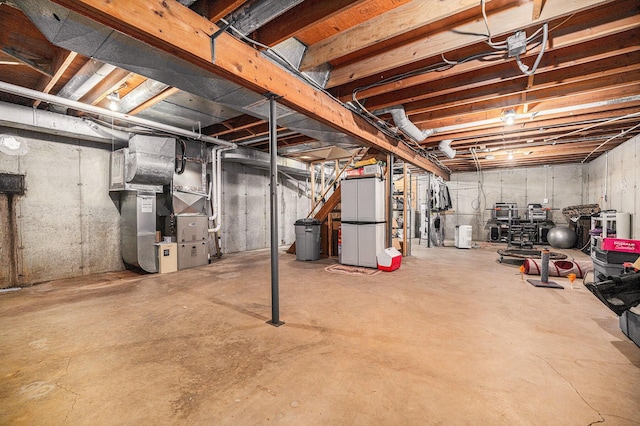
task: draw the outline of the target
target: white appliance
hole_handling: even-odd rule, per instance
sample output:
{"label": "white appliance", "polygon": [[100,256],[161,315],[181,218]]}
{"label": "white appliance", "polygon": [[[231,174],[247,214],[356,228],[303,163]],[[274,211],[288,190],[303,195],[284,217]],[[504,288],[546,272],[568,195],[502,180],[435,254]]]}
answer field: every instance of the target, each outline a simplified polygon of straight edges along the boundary
{"label": "white appliance", "polygon": [[455,227],[455,236],[454,243],[455,247],[460,248],[471,248],[472,240],[472,225],[460,225]]}
{"label": "white appliance", "polygon": [[367,178],[355,178],[343,180],[341,186],[341,244],[341,264],[377,268],[376,255],[385,249],[385,188],[384,181],[377,177],[369,177]]}

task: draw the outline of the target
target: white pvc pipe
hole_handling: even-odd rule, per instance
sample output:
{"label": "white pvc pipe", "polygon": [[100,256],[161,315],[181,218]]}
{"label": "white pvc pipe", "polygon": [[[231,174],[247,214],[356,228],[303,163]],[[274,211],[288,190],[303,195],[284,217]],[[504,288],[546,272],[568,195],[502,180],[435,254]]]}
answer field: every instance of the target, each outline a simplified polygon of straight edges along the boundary
{"label": "white pvc pipe", "polygon": [[110,117],[149,128],[189,138],[232,148],[236,148],[237,144],[216,138],[204,135],[191,131],[141,118],[99,107],[44,93],[8,83],[0,81],[0,90],[4,92],[33,99],[64,106],[78,110]]}
{"label": "white pvc pipe", "polygon": [[214,221],[217,217],[218,213],[217,209],[215,207],[215,199],[216,191],[215,187],[217,182],[216,181],[216,174],[217,176],[216,167],[216,154],[217,148],[215,147],[211,149],[211,175],[210,173],[211,179],[209,187],[209,200],[211,208],[211,215],[209,218],[210,221]]}
{"label": "white pvc pipe", "polygon": [[[222,153],[235,148],[231,147],[228,147],[226,148],[214,148],[212,151],[212,156],[215,155],[215,162],[212,158],[212,162],[215,163],[215,180],[212,174],[212,178],[215,182],[212,187],[213,191],[214,211],[211,220],[218,219],[215,227],[208,229],[208,233],[215,233],[221,229],[222,223],[222,216],[221,212],[222,208]],[[214,172],[214,166],[212,163],[212,173]]]}

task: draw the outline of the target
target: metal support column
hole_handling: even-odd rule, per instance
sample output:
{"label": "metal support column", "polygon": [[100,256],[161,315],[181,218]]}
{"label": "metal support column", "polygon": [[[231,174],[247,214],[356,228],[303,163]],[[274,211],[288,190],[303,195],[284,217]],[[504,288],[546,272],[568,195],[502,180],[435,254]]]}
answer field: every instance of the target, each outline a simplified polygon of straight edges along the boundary
{"label": "metal support column", "polygon": [[394,155],[389,153],[388,158],[387,170],[388,180],[388,200],[387,223],[388,223],[387,230],[387,247],[393,247],[393,171]]}
{"label": "metal support column", "polygon": [[432,201],[431,194],[431,173],[428,173],[427,176],[428,177],[427,182],[426,213],[427,229],[426,227],[427,233],[427,247],[430,248],[431,246],[431,237],[432,233],[431,224],[431,205]]}
{"label": "metal support column", "polygon": [[270,233],[271,237],[270,241],[271,255],[271,285],[272,307],[272,318],[266,323],[278,327],[285,323],[279,319],[279,277],[278,254],[279,239],[278,232],[277,176],[277,126],[276,103],[276,95],[272,94],[267,95],[270,101],[269,118],[269,139],[270,161],[270,213],[271,217],[270,226],[271,226]]}

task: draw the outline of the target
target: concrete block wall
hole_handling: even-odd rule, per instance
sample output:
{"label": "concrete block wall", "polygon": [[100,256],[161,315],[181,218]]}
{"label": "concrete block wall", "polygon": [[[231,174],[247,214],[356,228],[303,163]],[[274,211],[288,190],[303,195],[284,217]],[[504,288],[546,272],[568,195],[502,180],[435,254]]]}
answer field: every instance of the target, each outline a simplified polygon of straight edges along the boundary
{"label": "concrete block wall", "polygon": [[[455,225],[473,225],[473,239],[477,241],[486,241],[488,231],[483,227],[491,217],[491,210],[496,202],[516,202],[519,208],[519,214],[522,218],[528,204],[537,203],[552,209],[548,217],[558,225],[567,224],[561,211],[564,207],[587,203],[586,187],[583,183],[586,178],[587,165],[566,165],[492,170],[483,172],[453,173],[450,180],[447,184],[452,198],[453,212],[445,215],[445,238],[453,239]],[[483,192],[478,187],[481,180]],[[545,196],[548,202],[544,203]]]}
{"label": "concrete block wall", "polygon": [[588,191],[588,203],[598,203],[602,209],[610,209],[631,214],[631,239],[640,239],[640,136],[637,136],[593,160],[588,165],[588,171],[585,181]]}
{"label": "concrete block wall", "polygon": [[[9,271],[11,266],[16,268],[17,283],[5,273],[0,274],[0,287],[27,285],[50,280],[123,269],[119,247],[120,223],[118,210],[109,197],[108,188],[110,150],[76,143],[67,139],[49,136],[43,137],[31,132],[21,131],[17,133],[26,140],[29,150],[23,157],[0,154],[0,172],[25,175],[26,195],[14,197],[15,230],[1,228],[3,233],[15,232],[14,248],[6,247],[9,241],[5,238],[0,239],[2,254],[15,249],[15,261],[4,255],[0,258],[0,270]],[[0,216],[0,222],[7,224],[8,218]],[[4,133],[15,133],[17,131],[0,129]],[[6,215],[8,210],[4,208],[0,214]],[[17,263],[12,266],[7,263]]]}
{"label": "concrete block wall", "polygon": [[[237,163],[223,162],[223,206],[222,247],[223,253],[231,253],[259,249],[268,248],[270,244],[270,174],[268,170],[247,166]],[[310,200],[298,184],[279,173],[278,180],[278,208],[279,212],[278,223],[279,245],[291,245],[295,240],[295,230],[294,223],[297,219],[306,217],[310,209]]]}

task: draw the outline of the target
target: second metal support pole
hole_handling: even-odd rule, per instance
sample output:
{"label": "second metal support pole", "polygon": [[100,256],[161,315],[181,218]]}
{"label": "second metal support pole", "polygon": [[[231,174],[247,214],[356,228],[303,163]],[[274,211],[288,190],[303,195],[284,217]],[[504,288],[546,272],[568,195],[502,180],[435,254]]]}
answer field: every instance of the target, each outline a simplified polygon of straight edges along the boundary
{"label": "second metal support pole", "polygon": [[279,319],[279,275],[278,252],[279,243],[278,228],[277,178],[277,127],[276,104],[276,96],[272,94],[268,96],[270,101],[269,120],[269,132],[270,166],[270,225],[271,269],[272,319],[266,322],[269,324],[278,327],[285,323]]}

